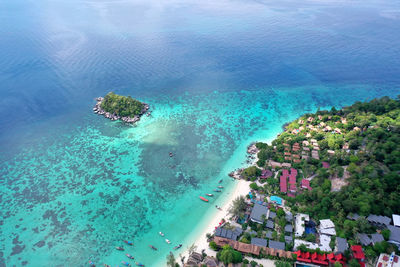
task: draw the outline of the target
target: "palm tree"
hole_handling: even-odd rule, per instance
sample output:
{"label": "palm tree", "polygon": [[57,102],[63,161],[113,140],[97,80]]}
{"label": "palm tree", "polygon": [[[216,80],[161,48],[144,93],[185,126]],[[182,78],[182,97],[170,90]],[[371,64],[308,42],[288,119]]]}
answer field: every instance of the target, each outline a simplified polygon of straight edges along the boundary
{"label": "palm tree", "polygon": [[167,256],[167,266],[170,267],[175,267],[176,265],[176,261],[174,256],[172,252],[170,252]]}
{"label": "palm tree", "polygon": [[234,216],[240,216],[245,209],[247,205],[246,204],[244,196],[240,196],[233,200],[232,204],[229,209],[229,213]]}
{"label": "palm tree", "polygon": [[198,247],[194,244],[193,244],[189,247],[188,248],[189,255],[191,255],[197,248]]}

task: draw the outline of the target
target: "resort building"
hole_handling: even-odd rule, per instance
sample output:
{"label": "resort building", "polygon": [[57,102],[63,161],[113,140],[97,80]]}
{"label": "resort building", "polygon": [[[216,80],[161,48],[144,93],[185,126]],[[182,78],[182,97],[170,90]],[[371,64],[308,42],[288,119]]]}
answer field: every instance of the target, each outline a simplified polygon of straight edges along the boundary
{"label": "resort building", "polygon": [[396,245],[400,248],[400,227],[392,226],[393,225],[388,225],[388,228],[391,232],[388,242]]}
{"label": "resort building", "polygon": [[378,227],[385,227],[389,225],[392,219],[386,216],[385,216],[370,214],[367,218],[368,222],[369,222],[375,226]]}
{"label": "resort building", "polygon": [[269,209],[265,206],[262,205],[258,203],[255,203],[250,215],[250,220],[257,223],[262,224],[264,221],[264,219],[268,219],[269,213]]}
{"label": "resort building", "polygon": [[215,232],[215,236],[229,239],[233,240],[237,240],[237,237],[241,235],[243,230],[239,227],[237,227],[234,231],[220,227],[218,228],[217,228]]}
{"label": "resort building", "polygon": [[309,215],[300,213],[295,216],[295,235],[296,237],[300,237],[304,234],[305,230],[305,223],[309,221]]}
{"label": "resort building", "polygon": [[278,250],[285,250],[285,243],[277,241],[271,240],[269,240],[269,242],[268,247],[271,248]]}
{"label": "resort building", "polygon": [[392,253],[391,255],[383,253],[379,255],[379,257],[376,264],[376,267],[400,267],[400,263],[399,256]]}
{"label": "resort building", "polygon": [[323,234],[331,236],[336,235],[335,226],[333,222],[329,219],[323,219],[325,220],[320,220],[320,224],[319,229],[320,234]]}
{"label": "resort building", "polygon": [[344,254],[344,253],[348,248],[348,244],[346,239],[340,237],[336,237],[336,242],[335,251],[336,253],[340,253]]}
{"label": "resort building", "polygon": [[268,245],[268,241],[266,239],[258,238],[255,237],[251,239],[251,244],[256,245],[262,247],[267,247]]}
{"label": "resort building", "polygon": [[400,215],[393,214],[392,217],[393,221],[393,225],[397,227],[400,227]]}

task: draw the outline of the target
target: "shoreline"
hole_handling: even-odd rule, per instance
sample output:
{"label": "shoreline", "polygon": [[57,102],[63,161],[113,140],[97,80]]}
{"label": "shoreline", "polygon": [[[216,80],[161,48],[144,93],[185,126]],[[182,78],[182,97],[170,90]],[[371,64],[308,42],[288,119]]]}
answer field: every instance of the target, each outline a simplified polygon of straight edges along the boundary
{"label": "shoreline", "polygon": [[[238,180],[237,184],[234,187],[233,191],[229,193],[229,198],[225,199],[223,205],[221,206],[222,210],[208,222],[196,236],[195,241],[189,244],[195,244],[197,247],[195,251],[200,252],[204,249],[206,254],[209,256],[216,256],[216,251],[211,250],[208,244],[206,234],[209,233],[213,234],[216,226],[218,226],[220,221],[224,218],[227,222],[230,216],[228,211],[233,200],[237,197],[242,195],[245,196],[250,191],[249,184],[252,182],[243,180]],[[189,256],[189,252],[187,248],[181,255],[185,257],[185,260],[187,260]]]}

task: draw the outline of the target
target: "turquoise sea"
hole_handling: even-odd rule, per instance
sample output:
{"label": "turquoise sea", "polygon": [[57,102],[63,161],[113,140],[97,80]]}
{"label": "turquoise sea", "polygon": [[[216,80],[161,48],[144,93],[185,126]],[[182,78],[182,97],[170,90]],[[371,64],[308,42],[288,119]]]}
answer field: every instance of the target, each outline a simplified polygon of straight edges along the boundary
{"label": "turquoise sea", "polygon": [[[216,212],[215,205],[221,205],[235,184],[226,173],[246,164],[246,145],[255,140],[269,140],[279,133],[283,124],[306,112],[313,112],[320,108],[340,107],[358,101],[386,95],[394,97],[400,93],[400,1],[293,1],[191,1],[69,0],[9,1],[0,1],[0,266],[87,266],[90,259],[99,266],[105,263],[116,266],[129,259],[123,254],[128,253],[147,266],[164,266],[165,258],[175,245],[183,243],[182,250],[191,245],[197,233]],[[150,104],[153,115],[143,118],[134,128],[107,120],[92,113],[95,98],[112,90],[116,93],[130,95]],[[207,203],[201,202],[197,196],[213,191],[221,178],[224,191]],[[122,240],[132,240],[135,244],[123,253],[114,248],[123,244]],[[157,234],[163,231],[172,244],[168,244]],[[151,251],[149,244],[156,246],[159,251]],[[175,154],[171,159],[167,154],[171,151]]]}

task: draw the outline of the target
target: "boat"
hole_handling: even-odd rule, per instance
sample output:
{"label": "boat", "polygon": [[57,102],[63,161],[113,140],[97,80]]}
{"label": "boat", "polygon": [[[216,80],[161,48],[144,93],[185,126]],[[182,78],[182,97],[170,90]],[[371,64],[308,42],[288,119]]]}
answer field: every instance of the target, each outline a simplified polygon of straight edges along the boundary
{"label": "boat", "polygon": [[164,236],[164,233],[160,232],[158,233],[162,236]]}
{"label": "boat", "polygon": [[111,266],[107,264],[103,264],[104,266],[105,267],[111,267]]}
{"label": "boat", "polygon": [[131,266],[131,264],[127,262],[123,261],[121,263],[126,266]]}
{"label": "boat", "polygon": [[206,202],[210,201],[209,200],[201,196],[199,198],[204,201]]}
{"label": "boat", "polygon": [[130,259],[134,259],[134,257],[132,255],[128,254],[125,255]]}
{"label": "boat", "polygon": [[169,152],[169,156],[172,157],[173,157],[173,153],[171,152]]}
{"label": "boat", "polygon": [[223,189],[221,188],[225,188],[222,186],[218,186],[218,188]]}
{"label": "boat", "polygon": [[95,267],[95,264],[91,261],[89,261],[89,265],[93,267]]}
{"label": "boat", "polygon": [[157,250],[157,248],[152,245],[149,245],[150,248],[154,250]]}
{"label": "boat", "polygon": [[167,239],[164,240],[169,244],[171,244],[171,241]]}
{"label": "boat", "polygon": [[138,266],[145,266],[143,264],[136,262],[134,263]]}
{"label": "boat", "polygon": [[219,189],[214,189],[214,192],[223,192]]}
{"label": "boat", "polygon": [[133,245],[133,242],[131,241],[124,240],[124,244],[125,243],[131,246]]}
{"label": "boat", "polygon": [[212,194],[205,194],[208,196],[212,197],[214,195]]}
{"label": "boat", "polygon": [[174,250],[176,250],[182,247],[182,244],[178,244],[180,245],[174,247]]}
{"label": "boat", "polygon": [[120,246],[116,247],[117,250],[124,251],[124,248],[122,247],[118,247]]}
{"label": "boat", "polygon": [[223,180],[221,180],[223,179],[219,180],[219,183],[222,183]]}

